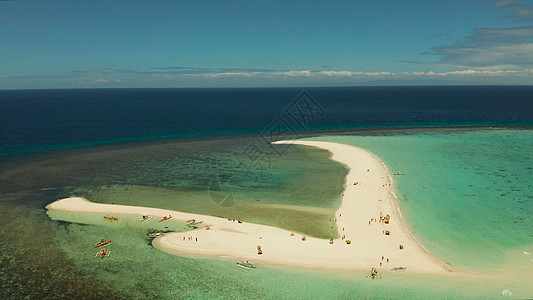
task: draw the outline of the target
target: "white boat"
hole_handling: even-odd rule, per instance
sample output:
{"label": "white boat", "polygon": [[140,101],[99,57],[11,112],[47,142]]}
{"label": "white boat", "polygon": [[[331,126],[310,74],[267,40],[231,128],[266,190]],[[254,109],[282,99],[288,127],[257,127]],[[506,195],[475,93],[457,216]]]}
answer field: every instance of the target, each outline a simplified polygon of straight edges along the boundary
{"label": "white boat", "polygon": [[248,262],[249,261],[243,262],[245,261],[236,261],[236,264],[240,267],[246,269],[256,269],[256,265],[253,264]]}

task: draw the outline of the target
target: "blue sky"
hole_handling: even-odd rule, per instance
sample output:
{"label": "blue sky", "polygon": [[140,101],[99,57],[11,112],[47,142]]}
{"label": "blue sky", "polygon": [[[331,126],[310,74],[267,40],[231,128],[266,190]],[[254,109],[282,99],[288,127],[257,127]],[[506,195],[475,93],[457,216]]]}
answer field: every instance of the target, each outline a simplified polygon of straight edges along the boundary
{"label": "blue sky", "polygon": [[438,84],[533,84],[533,1],[521,0],[488,1],[484,0],[458,1],[257,1],[0,1],[0,89],[147,87],[231,87]]}

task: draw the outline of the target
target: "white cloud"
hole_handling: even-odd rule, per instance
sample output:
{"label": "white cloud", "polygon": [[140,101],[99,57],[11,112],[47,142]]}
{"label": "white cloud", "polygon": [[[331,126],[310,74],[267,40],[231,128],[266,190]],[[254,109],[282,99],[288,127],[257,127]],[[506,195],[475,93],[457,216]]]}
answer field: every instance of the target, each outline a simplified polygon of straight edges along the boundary
{"label": "white cloud", "polygon": [[455,71],[436,73],[436,75],[440,76],[461,75],[466,75],[473,76],[471,75],[482,76],[502,76],[509,75],[524,74],[528,72],[526,71],[508,70],[457,70],[459,71]]}
{"label": "white cloud", "polygon": [[311,77],[314,73],[314,72],[307,70],[304,70],[300,71],[296,71],[278,72],[269,73],[276,76],[297,77]]}
{"label": "white cloud", "polygon": [[317,74],[332,77],[351,77],[359,75],[361,75],[363,72],[342,71],[319,71],[321,72],[317,72]]}
{"label": "white cloud", "polygon": [[[156,72],[128,70],[122,72],[126,75],[121,76],[121,72],[116,70],[96,71],[74,71],[61,76],[55,75],[49,77],[53,80],[68,78],[75,80],[78,86],[120,86],[124,87],[153,85],[178,86],[266,86],[289,85],[362,85],[397,84],[455,84],[459,83],[470,84],[530,84],[533,80],[533,68],[512,68],[508,65],[472,68],[453,68],[450,64],[445,71],[435,71],[429,70],[405,72],[377,71],[372,72],[357,70],[312,70],[262,71],[247,71],[250,69],[241,69],[237,71],[227,72],[222,71],[218,72],[200,73],[194,70],[177,74],[171,70],[167,72],[163,70]],[[3,77],[9,80],[35,80],[35,77]]]}
{"label": "white cloud", "polygon": [[284,72],[242,72],[198,74],[183,75],[189,77],[215,79],[220,78],[252,78],[261,79],[284,78],[311,78],[315,79],[326,78],[362,79],[369,78],[379,79],[423,77],[445,76],[449,77],[456,76],[490,76],[527,75],[531,73],[529,70],[504,70],[506,69],[494,70],[462,69],[464,70],[458,70],[443,72],[437,72],[431,71],[423,72],[417,71],[396,73],[388,71],[376,72],[350,71],[342,70],[321,71],[299,70],[295,70]]}

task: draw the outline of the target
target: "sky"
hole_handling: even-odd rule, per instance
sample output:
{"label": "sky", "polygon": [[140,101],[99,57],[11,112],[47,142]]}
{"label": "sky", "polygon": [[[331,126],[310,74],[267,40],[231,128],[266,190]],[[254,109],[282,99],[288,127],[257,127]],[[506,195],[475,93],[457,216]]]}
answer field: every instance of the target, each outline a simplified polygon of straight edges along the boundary
{"label": "sky", "polygon": [[64,1],[0,0],[0,89],[96,88],[248,87],[398,85],[481,84],[533,84],[533,0],[514,0],[380,1],[296,1],[191,1],[181,0],[135,1]]}

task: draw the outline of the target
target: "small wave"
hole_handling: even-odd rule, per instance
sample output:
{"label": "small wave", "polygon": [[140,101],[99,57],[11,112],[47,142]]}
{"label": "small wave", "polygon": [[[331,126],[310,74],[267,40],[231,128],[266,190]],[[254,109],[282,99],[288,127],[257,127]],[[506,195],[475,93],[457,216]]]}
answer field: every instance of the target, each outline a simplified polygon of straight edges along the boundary
{"label": "small wave", "polygon": [[525,251],[521,252],[526,255],[531,255],[531,252]]}
{"label": "small wave", "polygon": [[504,289],[501,294],[503,296],[511,296],[512,294],[511,290],[509,289]]}

